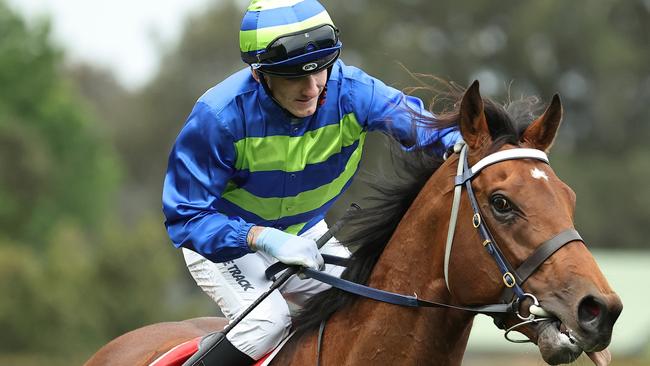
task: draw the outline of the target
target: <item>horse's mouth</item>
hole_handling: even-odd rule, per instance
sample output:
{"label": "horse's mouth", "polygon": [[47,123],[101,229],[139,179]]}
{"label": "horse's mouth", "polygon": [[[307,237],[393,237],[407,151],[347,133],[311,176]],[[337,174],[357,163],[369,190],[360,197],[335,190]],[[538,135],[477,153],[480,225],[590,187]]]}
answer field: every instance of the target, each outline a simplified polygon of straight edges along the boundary
{"label": "horse's mouth", "polygon": [[584,352],[593,361],[596,366],[606,366],[610,364],[611,360],[611,355],[609,351],[606,347],[598,351],[589,349],[580,339],[580,336],[569,328],[562,322],[558,318],[541,322],[537,327],[537,332],[538,336],[537,343],[544,361],[551,365],[570,363],[574,361]]}

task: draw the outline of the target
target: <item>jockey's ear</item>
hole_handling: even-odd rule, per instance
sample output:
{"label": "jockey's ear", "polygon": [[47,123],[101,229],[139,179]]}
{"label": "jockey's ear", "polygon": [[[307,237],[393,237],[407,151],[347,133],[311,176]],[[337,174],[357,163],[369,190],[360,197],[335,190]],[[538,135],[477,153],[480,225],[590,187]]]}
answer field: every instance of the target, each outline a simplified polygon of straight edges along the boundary
{"label": "jockey's ear", "polygon": [[487,124],[487,121],[484,112],[484,106],[482,98],[479,91],[479,83],[476,79],[466,91],[461,102],[460,112],[460,129],[463,139],[470,149],[479,149],[480,147],[490,143],[491,139]]}
{"label": "jockey's ear", "polygon": [[544,113],[529,126],[525,130],[521,138],[521,141],[530,145],[535,148],[548,153],[554,141],[561,122],[563,111],[562,105],[558,94],[555,94],[550,104]]}

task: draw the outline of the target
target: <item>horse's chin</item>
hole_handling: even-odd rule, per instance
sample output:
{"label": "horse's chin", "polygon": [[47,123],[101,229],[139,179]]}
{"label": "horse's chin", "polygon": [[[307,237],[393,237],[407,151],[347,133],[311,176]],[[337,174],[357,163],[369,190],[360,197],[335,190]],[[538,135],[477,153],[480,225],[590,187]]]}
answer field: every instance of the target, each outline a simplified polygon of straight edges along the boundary
{"label": "horse's chin", "polygon": [[575,338],[572,334],[557,318],[556,320],[543,322],[537,326],[537,344],[544,361],[551,365],[556,365],[570,363],[576,360],[584,351],[596,366],[606,366],[610,364],[611,360],[611,355],[608,349],[604,348],[597,351],[586,351],[579,340]]}

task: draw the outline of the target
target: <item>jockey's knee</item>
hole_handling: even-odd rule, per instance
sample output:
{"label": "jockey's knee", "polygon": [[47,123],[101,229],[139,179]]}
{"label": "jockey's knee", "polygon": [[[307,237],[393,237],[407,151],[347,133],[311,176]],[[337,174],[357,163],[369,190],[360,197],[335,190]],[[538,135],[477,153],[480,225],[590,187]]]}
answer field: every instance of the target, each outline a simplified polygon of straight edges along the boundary
{"label": "jockey's knee", "polygon": [[266,314],[265,319],[257,319],[257,325],[262,333],[266,335],[260,340],[261,345],[260,348],[267,348],[270,350],[279,344],[283,338],[287,335],[292,324],[290,314],[287,308],[287,311],[280,311],[276,310]]}
{"label": "jockey's knee", "polygon": [[286,303],[281,296],[272,296],[263,302],[236,326],[232,330],[227,337],[238,349],[256,360],[261,358],[276,347],[288,334],[291,326],[291,317],[289,309]]}

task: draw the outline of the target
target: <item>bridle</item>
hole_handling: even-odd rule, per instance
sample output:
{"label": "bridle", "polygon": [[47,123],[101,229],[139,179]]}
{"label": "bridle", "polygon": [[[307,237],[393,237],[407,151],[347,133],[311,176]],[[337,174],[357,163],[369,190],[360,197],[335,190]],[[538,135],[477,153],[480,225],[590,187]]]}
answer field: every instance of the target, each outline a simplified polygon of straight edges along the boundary
{"label": "bridle", "polygon": [[[454,145],[454,152],[460,153],[455,181],[454,195],[445,250],[444,271],[445,283],[450,292],[448,269],[456,223],[458,214],[462,187],[465,186],[472,209],[472,226],[478,230],[483,246],[494,260],[502,275],[503,282],[505,286],[501,296],[501,303],[512,303],[511,309],[521,322],[507,329],[505,335],[506,339],[515,343],[529,342],[529,340],[517,340],[509,337],[510,332],[524,325],[550,319],[552,315],[543,309],[534,295],[523,290],[521,286],[551,255],[565,245],[573,241],[583,241],[575,229],[569,228],[561,232],[539,245],[532,255],[527,258],[518,268],[514,268],[503,254],[484,221],[482,217],[479,205],[471,184],[473,178],[477,176],[485,167],[508,160],[527,159],[533,159],[549,164],[548,156],[541,150],[526,148],[517,148],[499,151],[491,154],[483,158],[471,168],[468,162],[468,146],[461,142]],[[533,304],[528,309],[529,315],[525,317],[519,313],[520,304],[527,298],[531,300]],[[496,326],[505,330],[504,314],[490,314],[494,318]]]}
{"label": "bridle", "polygon": [[[414,296],[409,296],[373,288],[330,275],[326,273],[307,268],[300,269],[303,276],[315,279],[347,292],[375,300],[408,307],[442,307],[490,315],[498,327],[505,330],[505,339],[515,343],[525,343],[531,340],[514,339],[508,335],[513,331],[525,325],[553,319],[553,315],[543,309],[534,295],[523,290],[521,286],[553,253],[570,242],[583,240],[574,228],[564,230],[538,246],[536,250],[518,268],[514,268],[503,254],[490,232],[482,217],[478,202],[472,187],[472,181],[485,167],[508,160],[531,159],[549,163],[547,155],[543,151],[527,148],[516,148],[495,152],[483,158],[472,167],[468,165],[467,148],[463,141],[454,145],[454,152],[460,154],[455,184],[444,259],[444,276],[449,292],[448,269],[463,185],[465,187],[473,211],[472,224],[479,232],[483,246],[495,261],[501,273],[505,287],[499,303],[472,307],[460,306],[425,300]],[[282,263],[277,263],[266,269],[266,278],[273,279],[275,274],[288,267]],[[323,255],[326,263],[345,266],[347,258]],[[506,329],[505,321],[506,315],[515,315],[522,321]],[[521,315],[519,309],[522,302],[529,298],[533,303],[528,307],[529,316]],[[323,322],[319,334],[319,339],[322,334]]]}

